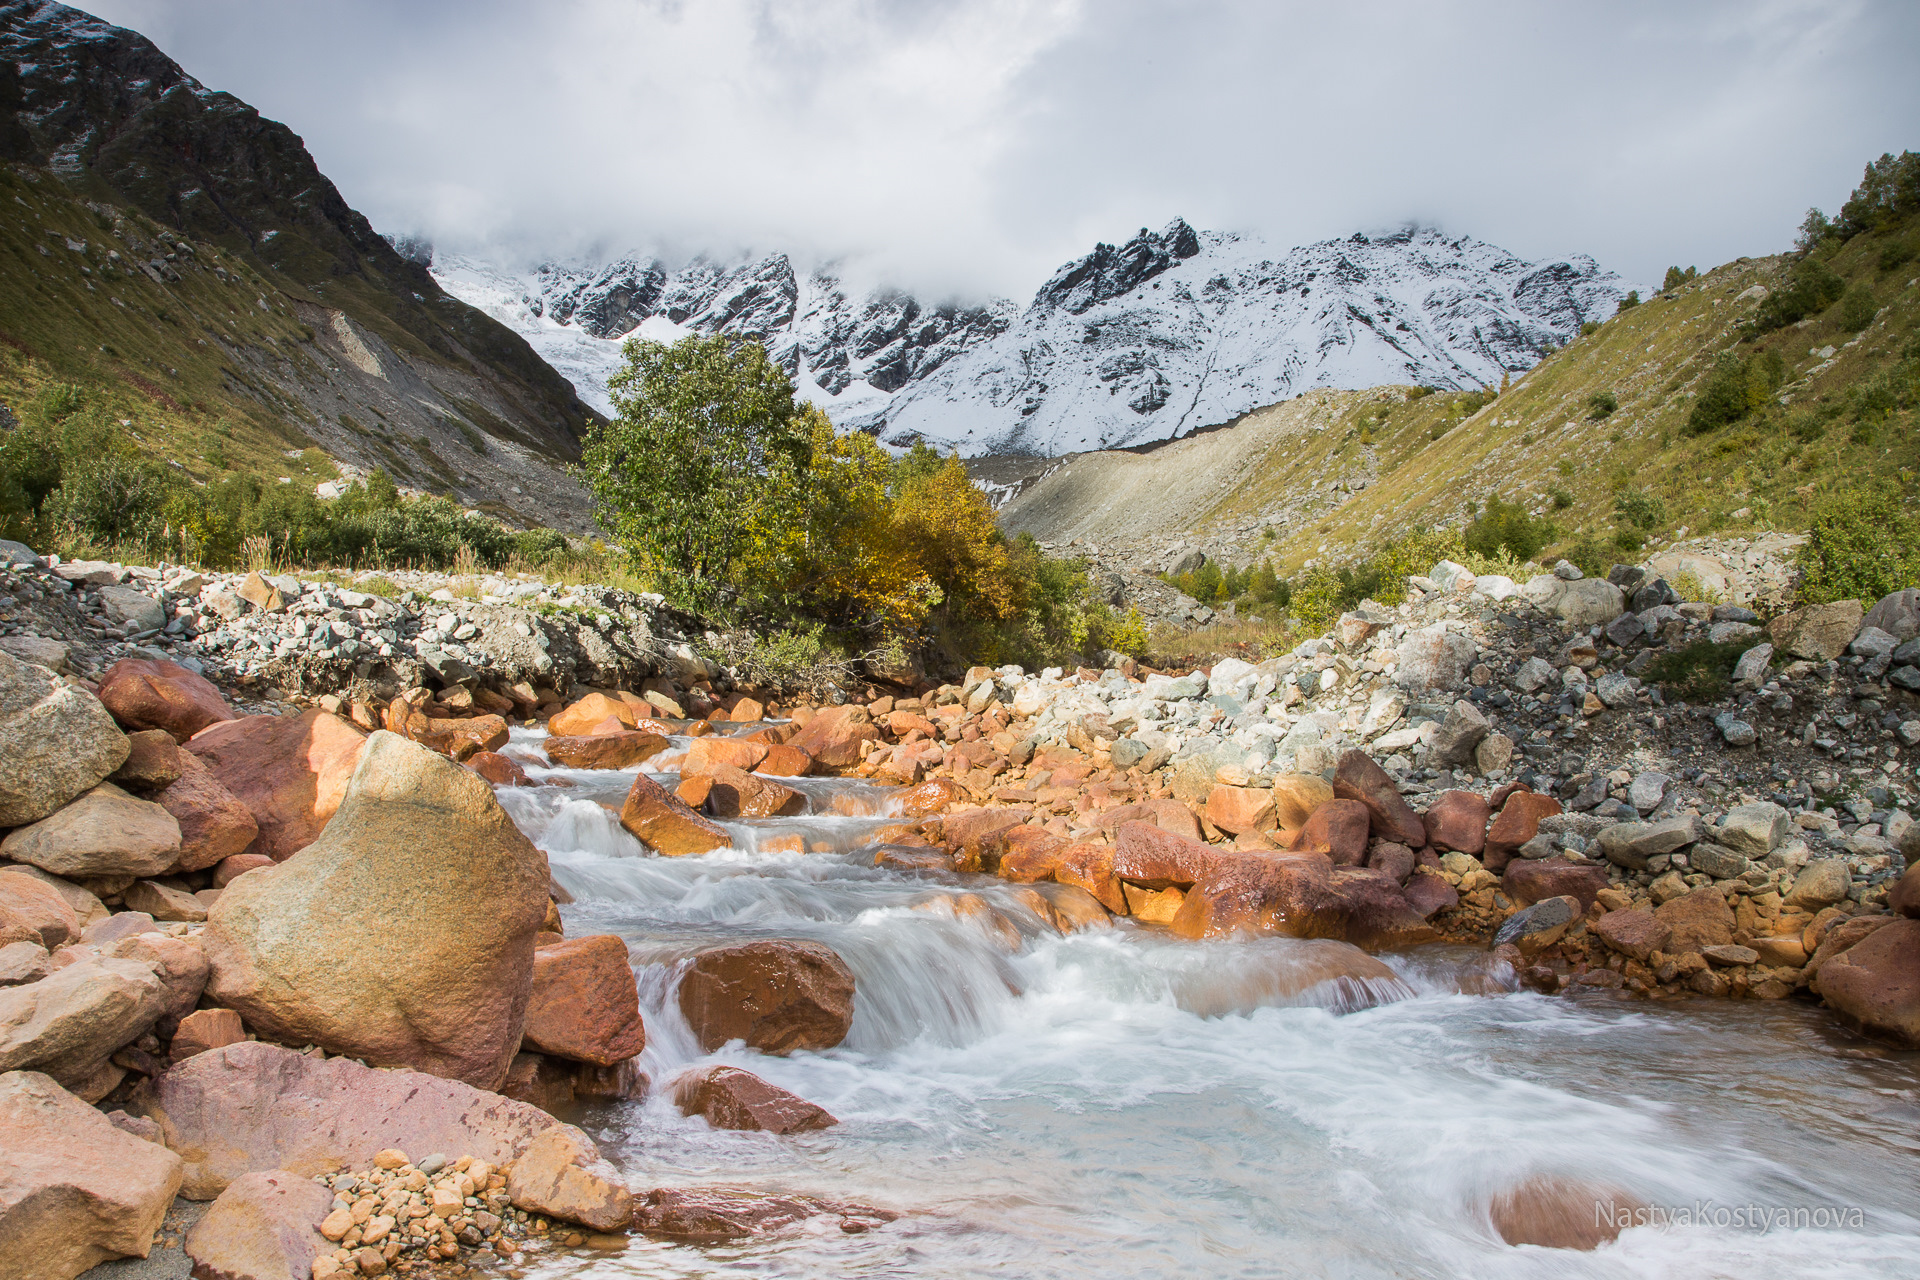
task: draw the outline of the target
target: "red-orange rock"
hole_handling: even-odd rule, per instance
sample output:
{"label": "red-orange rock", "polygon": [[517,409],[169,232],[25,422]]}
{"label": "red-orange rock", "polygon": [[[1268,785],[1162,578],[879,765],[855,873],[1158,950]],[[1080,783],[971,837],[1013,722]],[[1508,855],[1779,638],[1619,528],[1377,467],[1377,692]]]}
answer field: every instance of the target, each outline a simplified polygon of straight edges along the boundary
{"label": "red-orange rock", "polygon": [[532,786],[532,780],[519,763],[511,758],[495,752],[483,751],[475,753],[464,762],[465,766],[497,787],[506,786]]}
{"label": "red-orange rock", "polygon": [[866,707],[850,704],[821,711],[787,744],[807,753],[812,758],[816,769],[835,772],[851,769],[860,763],[862,743],[880,741],[880,733],[872,723]]}
{"label": "red-orange rock", "polygon": [[1400,948],[1432,940],[1435,935],[1392,878],[1380,872],[1356,868],[1334,868],[1324,854],[1313,852],[1269,854],[1217,853],[1208,875],[1193,886],[1170,928],[1176,935],[1191,938],[1220,937],[1243,933],[1344,940],[1369,949]]}
{"label": "red-orange rock", "polygon": [[682,978],[677,1003],[704,1051],[713,1052],[734,1039],[768,1053],[784,1055],[798,1049],[826,1049],[841,1043],[851,1025],[856,985],[852,972],[835,952],[818,942],[787,939],[770,939],[710,948],[695,954]]}
{"label": "red-orange rock", "polygon": [[1285,774],[1275,778],[1272,789],[1279,829],[1288,832],[1298,831],[1317,808],[1335,798],[1331,785],[1318,775],[1306,774]]}
{"label": "red-orange rock", "polygon": [[1402,845],[1390,842],[1378,842],[1368,853],[1366,863],[1368,868],[1382,871],[1390,876],[1398,883],[1404,885],[1417,863],[1415,852]]}
{"label": "red-orange rock", "polygon": [[116,662],[101,679],[97,697],[126,730],[161,729],[182,743],[210,724],[235,718],[233,710],[211,681],[170,660],[127,658]]}
{"label": "red-orange rock", "polygon": [[1507,867],[1500,885],[1507,896],[1520,905],[1529,905],[1551,897],[1568,896],[1577,900],[1583,911],[1591,909],[1599,891],[1606,888],[1608,882],[1605,867],[1594,863],[1575,863],[1559,858],[1537,860],[1513,859]]}
{"label": "red-orange rock", "polygon": [[726,1187],[662,1188],[634,1200],[633,1228],[653,1237],[710,1243],[769,1235],[799,1225],[817,1217],[837,1218],[841,1233],[854,1234],[880,1227],[899,1215],[860,1204],[826,1201],[807,1196],[775,1195]]}
{"label": "red-orange rock", "polygon": [[759,721],[765,718],[765,708],[760,702],[749,697],[741,697],[728,711],[729,719],[735,722],[750,722]]}
{"label": "red-orange rock", "polygon": [[1500,872],[1523,844],[1538,834],[1541,819],[1563,812],[1561,804],[1551,797],[1528,791],[1511,794],[1487,832],[1484,860],[1489,870]]}
{"label": "red-orange rock", "polygon": [[781,776],[804,777],[812,771],[813,762],[806,752],[792,746],[778,743],[768,743],[766,754],[752,771],[766,776]]}
{"label": "red-orange rock", "polygon": [[1234,834],[1252,831],[1269,831],[1275,829],[1278,820],[1271,790],[1223,785],[1216,785],[1210,792],[1206,805],[1206,819],[1216,828]]}
{"label": "red-orange rock", "polygon": [[658,853],[668,856],[684,856],[732,846],[731,837],[721,827],[696,813],[678,798],[642,773],[636,777],[625,800],[620,818],[622,826]]}
{"label": "red-orange rock", "polygon": [[1373,816],[1363,803],[1349,799],[1334,799],[1317,808],[1296,836],[1293,845],[1296,849],[1325,851],[1335,866],[1357,866],[1364,862]]}
{"label": "red-orange rock", "polygon": [[569,768],[619,770],[637,765],[666,750],[669,744],[666,738],[656,734],[624,730],[617,733],[562,737],[548,737],[542,745],[548,757],[555,765]]}
{"label": "red-orange rock", "polygon": [[1627,909],[1607,912],[1590,926],[1592,933],[1612,948],[1644,963],[1655,950],[1666,951],[1672,932],[1671,927],[1657,918],[1651,911]]}
{"label": "red-orange rock", "polygon": [[199,757],[186,750],[179,754],[180,776],[153,799],[175,817],[181,831],[181,854],[173,869],[177,873],[201,870],[248,849],[259,835],[259,826],[247,805],[231,792]]}
{"label": "red-orange rock", "polygon": [[1428,842],[1433,848],[1478,855],[1485,849],[1488,820],[1491,814],[1487,800],[1472,792],[1453,790],[1444,793],[1429,807],[1422,819]]}
{"label": "red-orange rock", "polygon": [[1826,1002],[1852,1023],[1869,1031],[1894,1037],[1910,1045],[1920,1043],[1920,922],[1899,916],[1825,962],[1819,970],[1814,985]]}
{"label": "red-orange rock", "polygon": [[479,751],[495,752],[509,741],[509,728],[502,717],[492,714],[460,719],[438,719],[418,717],[409,720],[407,736],[432,750],[458,761],[464,761]]}
{"label": "red-orange rock", "polygon": [[1030,883],[1052,880],[1059,865],[1059,855],[1071,845],[1069,840],[1032,825],[1020,825],[1002,829],[989,838],[998,845],[998,873],[1002,878],[1018,883]]}
{"label": "red-orange rock", "polygon": [[169,1052],[171,1062],[178,1063],[198,1054],[242,1042],[247,1038],[240,1014],[228,1009],[205,1009],[193,1012],[180,1019]]}
{"label": "red-orange rock", "polygon": [[711,774],[724,766],[743,771],[751,771],[766,758],[769,748],[764,744],[740,738],[716,737],[695,739],[687,752],[680,769],[682,778]]}
{"label": "red-orange rock", "polygon": [[1122,824],[1116,834],[1114,872],[1120,879],[1150,889],[1161,890],[1171,887],[1188,888],[1204,878],[1221,854],[1208,846],[1147,823],[1134,821]]}
{"label": "red-orange rock", "polygon": [[592,935],[539,948],[534,954],[532,991],[527,1008],[523,1034],[525,1045],[546,1054],[609,1068],[642,1052],[645,1037],[635,978],[626,943],[612,935]]}
{"label": "red-orange rock", "polygon": [[1554,1176],[1535,1176],[1492,1197],[1487,1212],[1500,1238],[1512,1246],[1526,1245],[1587,1251],[1617,1238],[1624,1226],[1633,1224],[1641,1203],[1616,1188]]}
{"label": "red-orange rock", "polygon": [[711,785],[707,798],[707,810],[716,817],[750,819],[793,815],[804,812],[807,798],[801,793],[764,777],[727,765],[713,767],[709,777]]}
{"label": "red-orange rock", "polygon": [[639,713],[625,701],[598,693],[590,693],[548,719],[547,729],[551,736],[584,736],[592,732],[595,726],[610,717],[617,719],[626,728],[633,728]]}
{"label": "red-orange rock", "polygon": [[283,861],[315,840],[340,804],[367,737],[347,720],[316,709],[295,716],[251,716],[212,724],[189,741],[185,748],[204,762],[217,780],[249,809],[260,831],[250,850]]}
{"label": "red-orange rock", "polygon": [[1083,889],[1108,910],[1117,914],[1126,914],[1128,909],[1122,882],[1115,872],[1115,851],[1111,846],[1093,842],[1077,842],[1058,852],[1053,879],[1057,883]]}
{"label": "red-orange rock", "polygon": [[675,789],[674,795],[691,808],[704,811],[714,783],[713,777],[702,776],[682,779]]}
{"label": "red-orange rock", "polygon": [[1676,954],[1703,950],[1707,946],[1731,944],[1736,918],[1720,890],[1712,886],[1704,886],[1665,903],[1655,909],[1656,918],[1671,927],[1673,931],[1666,950]]}
{"label": "red-orange rock", "polygon": [[1401,796],[1390,776],[1361,750],[1345,751],[1338,764],[1332,790],[1337,798],[1359,801],[1367,807],[1371,818],[1372,833],[1380,838],[1418,848],[1426,842],[1425,828],[1419,817]]}
{"label": "red-orange rock", "polygon": [[966,791],[950,777],[930,779],[898,795],[898,812],[905,818],[919,818],[942,812],[950,806],[965,799]]}
{"label": "red-orange rock", "polygon": [[985,845],[987,838],[1004,828],[1023,823],[1032,813],[1024,808],[988,809],[982,808],[950,813],[941,821],[940,840],[955,856],[958,870],[992,872],[993,867],[986,859],[995,850]]}
{"label": "red-orange rock", "polygon": [[1459,903],[1458,891],[1439,874],[1425,867],[1417,867],[1402,884],[1402,894],[1416,913],[1423,919],[1430,919],[1439,912],[1457,907]]}
{"label": "red-orange rock", "polygon": [[778,1134],[812,1131],[837,1125],[838,1120],[824,1109],[739,1068],[720,1065],[690,1071],[673,1082],[673,1100],[684,1115],[702,1115],[715,1128],[734,1130],[758,1130]]}
{"label": "red-orange rock", "polygon": [[213,888],[222,889],[240,875],[263,866],[275,865],[274,860],[265,854],[242,853],[223,858],[213,871]]}
{"label": "red-orange rock", "polygon": [[1888,894],[1887,903],[1889,909],[1898,914],[1910,918],[1920,918],[1920,864],[1908,869]]}

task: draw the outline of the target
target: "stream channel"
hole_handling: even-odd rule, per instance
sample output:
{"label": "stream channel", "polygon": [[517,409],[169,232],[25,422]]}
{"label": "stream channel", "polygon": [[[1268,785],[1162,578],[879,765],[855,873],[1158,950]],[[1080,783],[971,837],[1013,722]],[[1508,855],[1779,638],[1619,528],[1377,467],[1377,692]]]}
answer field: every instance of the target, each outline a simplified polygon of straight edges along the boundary
{"label": "stream channel", "polygon": [[[619,826],[616,812],[636,773],[545,768],[538,731],[516,730],[507,749],[536,779],[565,778],[571,787],[502,788],[498,796],[577,901],[562,909],[568,934],[617,933],[633,948],[648,1041],[641,1064],[655,1085],[646,1101],[590,1106],[577,1117],[635,1187],[720,1184],[870,1203],[904,1215],[866,1234],[842,1234],[831,1217],[779,1235],[716,1247],[636,1240],[622,1255],[546,1255],[529,1274],[541,1277],[905,1276],[1124,1277],[1920,1277],[1920,1057],[1857,1038],[1816,1006],[1795,1001],[1627,1001],[1607,992],[1553,997],[1510,991],[1483,952],[1444,946],[1384,957],[1397,981],[1323,983],[1293,995],[1285,974],[1323,944],[1279,938],[1193,943],[1126,921],[1061,937],[1021,903],[1018,888],[989,877],[910,873],[874,866],[871,833],[887,823],[888,789],[849,779],[780,779],[808,795],[808,815],[726,824],[738,847],[696,857],[658,858]],[[674,1002],[678,964],[650,959],[694,939],[813,938],[837,950],[857,976],[853,1028],[839,1048],[776,1058],[737,1046],[703,1054]],[[1487,1198],[1530,1174],[1566,1174],[1617,1186],[1694,1221],[1635,1227],[1593,1253],[1507,1247],[1488,1223]],[[662,1086],[685,1067],[716,1062],[738,1065],[833,1112],[837,1127],[786,1137],[718,1130],[678,1114]],[[1019,942],[949,905],[961,893],[981,894],[1020,930]],[[647,765],[670,790],[687,738]],[[810,852],[757,852],[767,835],[799,832]],[[1802,1217],[1753,1226],[1754,1210]]]}

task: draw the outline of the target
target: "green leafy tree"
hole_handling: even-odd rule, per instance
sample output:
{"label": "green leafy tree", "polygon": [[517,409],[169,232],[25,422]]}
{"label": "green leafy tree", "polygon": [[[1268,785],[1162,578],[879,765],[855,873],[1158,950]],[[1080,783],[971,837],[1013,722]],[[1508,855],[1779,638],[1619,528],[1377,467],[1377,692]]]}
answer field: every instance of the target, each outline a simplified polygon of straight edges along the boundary
{"label": "green leafy tree", "polygon": [[1683,270],[1676,265],[1668,267],[1662,285],[1662,293],[1670,293],[1695,279],[1697,275],[1697,269],[1693,267]]}
{"label": "green leafy tree", "polygon": [[595,498],[602,522],[642,568],[652,571],[670,596],[689,606],[713,605],[745,548],[759,505],[782,488],[777,478],[806,472],[810,446],[789,379],[759,345],[721,336],[691,336],[671,345],[635,339],[625,345],[626,366],[608,382],[616,410],[614,418],[588,435],[579,471]]}
{"label": "green leafy tree", "polygon": [[1878,311],[1878,305],[1870,287],[1863,282],[1855,284],[1843,297],[1839,305],[1838,323],[1844,332],[1856,333],[1870,325]]}
{"label": "green leafy tree", "polygon": [[1616,314],[1620,313],[1638,306],[1641,300],[1637,290],[1632,290],[1617,303]]}

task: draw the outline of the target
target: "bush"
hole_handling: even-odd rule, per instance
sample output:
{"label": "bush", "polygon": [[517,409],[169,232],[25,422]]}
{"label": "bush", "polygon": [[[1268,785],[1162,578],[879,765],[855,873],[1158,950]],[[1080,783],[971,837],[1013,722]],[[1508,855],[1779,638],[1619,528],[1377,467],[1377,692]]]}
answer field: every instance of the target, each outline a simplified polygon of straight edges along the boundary
{"label": "bush", "polygon": [[1766,406],[1784,379],[1785,363],[1776,350],[1764,349],[1754,352],[1745,362],[1731,352],[1723,353],[1717,360],[1713,370],[1690,410],[1685,430],[1691,435],[1702,435],[1742,419]]}
{"label": "bush", "polygon": [[1803,602],[1815,604],[1855,597],[1871,603],[1890,593],[1920,583],[1920,520],[1891,484],[1857,483],[1827,495],[1815,505],[1810,518],[1809,539],[1798,555],[1802,576],[1799,594]]}
{"label": "bush", "polygon": [[1574,504],[1574,495],[1564,487],[1556,485],[1549,488],[1549,493],[1555,510],[1566,510]]}
{"label": "bush", "polygon": [[1622,313],[1639,305],[1641,300],[1637,290],[1632,290],[1623,298],[1618,301],[1616,307],[1616,314]]}
{"label": "bush", "polygon": [[1608,390],[1595,393],[1588,400],[1590,420],[1598,421],[1606,419],[1618,410],[1619,405],[1617,397],[1614,392]]}
{"label": "bush", "polygon": [[1879,310],[1871,288],[1864,283],[1858,283],[1849,289],[1840,302],[1838,312],[1838,323],[1843,332],[1856,333],[1870,325]]}
{"label": "bush", "polygon": [[1581,336],[1589,336],[1599,331],[1602,326],[1601,321],[1589,320],[1581,322],[1580,331]]}
{"label": "bush", "polygon": [[1465,527],[1461,540],[1467,552],[1494,558],[1504,551],[1520,562],[1529,560],[1553,539],[1555,531],[1551,521],[1531,516],[1523,505],[1492,496],[1488,500],[1485,508]]}
{"label": "bush", "polygon": [[1645,489],[1630,489],[1617,496],[1615,504],[1615,513],[1617,518],[1633,529],[1643,534],[1650,533],[1665,522],[1667,514],[1664,502],[1657,496]]}
{"label": "bush", "polygon": [[1753,334],[1764,334],[1793,324],[1826,308],[1841,297],[1845,289],[1844,282],[1820,256],[1807,256],[1794,265],[1786,283],[1774,289],[1759,306],[1749,327]]}
{"label": "bush", "polygon": [[1698,271],[1693,267],[1688,268],[1683,272],[1677,265],[1668,267],[1662,286],[1662,293],[1669,293],[1681,287],[1695,279]]}
{"label": "bush", "polygon": [[1752,646],[1752,641],[1734,641],[1718,644],[1707,641],[1698,642],[1662,655],[1648,665],[1643,674],[1647,683],[1660,685],[1665,695],[1697,703],[1715,702],[1727,695],[1734,668],[1745,651]]}

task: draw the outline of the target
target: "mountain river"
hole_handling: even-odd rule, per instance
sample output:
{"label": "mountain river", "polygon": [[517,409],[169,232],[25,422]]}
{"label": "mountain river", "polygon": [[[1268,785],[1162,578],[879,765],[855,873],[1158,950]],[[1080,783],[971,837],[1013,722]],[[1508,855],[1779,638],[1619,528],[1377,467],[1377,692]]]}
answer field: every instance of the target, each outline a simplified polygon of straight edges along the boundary
{"label": "mountain river", "polygon": [[[536,779],[565,778],[572,787],[504,788],[498,795],[577,901],[562,909],[569,936],[615,932],[632,946],[647,1029],[648,1100],[586,1107],[577,1118],[636,1187],[720,1184],[857,1201],[901,1212],[898,1222],[850,1236],[830,1217],[784,1234],[716,1247],[636,1240],[622,1255],[532,1255],[531,1276],[1295,1277],[1920,1277],[1920,1057],[1859,1039],[1804,1002],[1627,1002],[1605,992],[1553,998],[1511,991],[1483,952],[1443,946],[1383,957],[1397,981],[1323,983],[1291,998],[1283,976],[1322,944],[1283,939],[1190,944],[1130,923],[1058,936],[996,878],[911,874],[873,866],[871,833],[888,819],[831,815],[830,806],[885,813],[889,790],[848,779],[781,779],[808,794],[809,816],[727,824],[739,847],[698,857],[657,858],[619,826],[615,812],[635,773],[543,768],[538,731],[519,730],[508,747]],[[673,1001],[678,965],[652,959],[688,939],[811,938],[832,946],[856,973],[855,1022],[841,1047],[782,1058],[734,1047],[703,1055]],[[1487,1219],[1487,1198],[1529,1174],[1565,1174],[1615,1185],[1687,1219],[1633,1228],[1593,1253],[1505,1246]],[[734,1063],[833,1112],[837,1127],[789,1137],[718,1130],[678,1114],[661,1086],[689,1064]],[[1019,945],[949,904],[966,891],[988,898],[1020,931]],[[757,840],[800,831],[813,853],[756,852]],[[648,766],[671,789],[682,739]]]}

